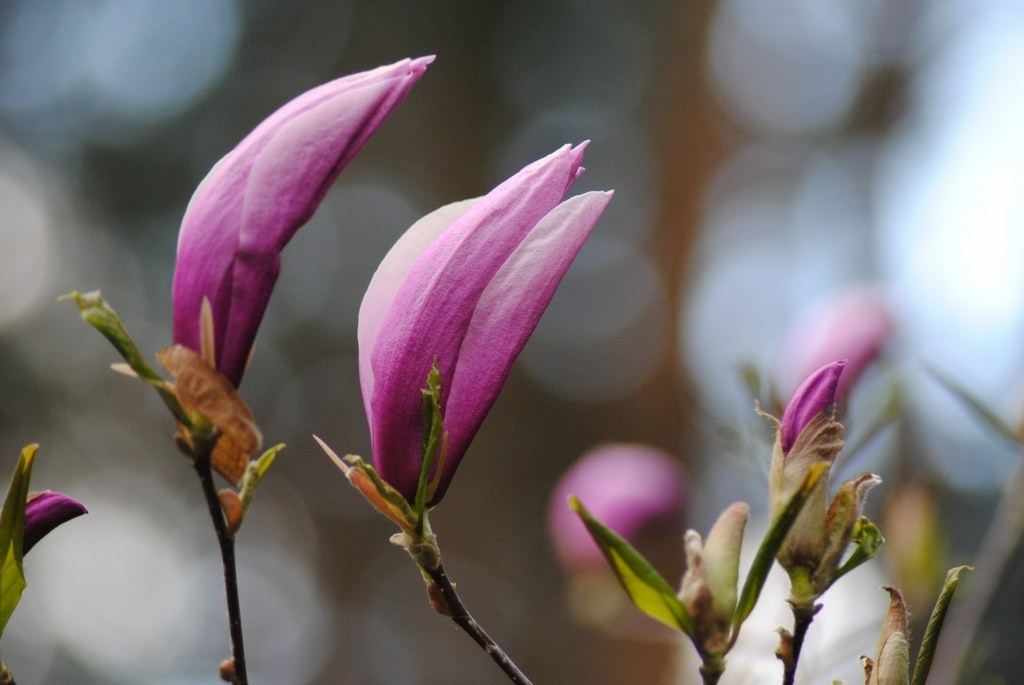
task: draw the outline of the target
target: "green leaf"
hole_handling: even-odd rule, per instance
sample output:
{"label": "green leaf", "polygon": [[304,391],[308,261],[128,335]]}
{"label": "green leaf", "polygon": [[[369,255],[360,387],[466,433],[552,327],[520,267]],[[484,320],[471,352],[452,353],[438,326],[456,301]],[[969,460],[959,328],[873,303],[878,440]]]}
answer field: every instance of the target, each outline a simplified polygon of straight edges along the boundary
{"label": "green leaf", "polygon": [[23,571],[23,540],[25,521],[25,511],[32,465],[38,445],[32,444],[23,448],[19,461],[15,468],[0,516],[0,551],[3,555],[2,567],[0,567],[0,636],[20,599],[26,584]]}
{"label": "green leaf", "polygon": [[639,553],[623,538],[594,518],[577,498],[570,496],[569,504],[580,517],[612,568],[629,597],[636,607],[652,618],[692,637],[694,633],[692,618],[669,585]]}
{"label": "green leaf", "polygon": [[257,486],[273,464],[277,455],[285,446],[282,442],[267,450],[257,459],[249,462],[244,473],[239,494],[239,498],[243,506],[243,512],[247,512]]}
{"label": "green leaf", "polygon": [[947,573],[942,590],[931,613],[916,662],[911,685],[925,685],[947,610],[958,584],[960,574],[965,570],[974,570],[969,566],[961,566],[950,569]]}
{"label": "green leaf", "polygon": [[999,435],[1016,446],[1021,445],[1021,438],[995,411],[960,384],[931,365],[924,365],[927,372],[937,381],[965,405],[974,415],[991,428]]}
{"label": "green leaf", "polygon": [[775,559],[788,533],[814,488],[829,466],[828,462],[821,462],[809,468],[803,482],[773,522],[766,534],[756,554],[738,599],[732,623],[734,632],[732,640],[735,641],[739,628],[753,610]]}
{"label": "green leaf", "polygon": [[83,294],[73,290],[73,292],[60,296],[59,300],[69,299],[75,302],[83,319],[108,339],[129,366],[142,381],[154,387],[177,419],[186,426],[191,425],[190,420],[173,393],[168,382],[147,363],[117,314],[102,297],[98,290]]}
{"label": "green leaf", "polygon": [[874,557],[885,541],[879,529],[869,520],[865,517],[861,516],[858,520],[851,537],[851,542],[856,546],[852,554],[847,560],[837,571],[830,584],[834,584],[838,579]]}
{"label": "green leaf", "polygon": [[[442,378],[435,359],[428,374],[426,387],[421,389],[424,411],[423,456],[418,484],[413,509],[419,514],[425,511],[427,502],[431,499],[439,483],[446,452],[447,437],[444,427],[440,401],[442,390]],[[433,480],[429,479],[432,471],[434,475]]]}

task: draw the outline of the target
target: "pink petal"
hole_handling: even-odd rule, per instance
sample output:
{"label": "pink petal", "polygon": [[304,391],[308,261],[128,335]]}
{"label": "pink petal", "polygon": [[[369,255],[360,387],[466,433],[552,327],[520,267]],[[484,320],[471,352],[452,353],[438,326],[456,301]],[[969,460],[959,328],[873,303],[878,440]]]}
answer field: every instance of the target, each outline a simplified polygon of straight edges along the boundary
{"label": "pink petal", "polygon": [[271,115],[214,167],[196,191],[185,214],[179,239],[174,285],[175,342],[199,349],[199,311],[204,296],[212,303],[218,368],[237,385],[241,378],[258,327],[280,267],[279,251],[313,212],[335,177],[410,89],[433,58],[419,58],[338,79],[299,96]]}
{"label": "pink petal", "polygon": [[802,430],[818,414],[833,407],[835,403],[839,380],[847,363],[845,359],[824,366],[806,378],[793,394],[785,408],[780,427],[780,437],[783,454],[788,453]]}
{"label": "pink petal", "polygon": [[26,502],[22,552],[26,554],[42,538],[58,526],[78,516],[88,513],[85,506],[68,496],[57,492],[46,491],[39,493],[30,493]]}
{"label": "pink petal", "polygon": [[[583,147],[571,148],[567,146],[522,170],[476,203],[422,254],[398,289],[379,332],[370,360],[374,378],[371,430],[375,465],[383,478],[407,496],[415,491],[419,468],[423,408],[419,392],[435,359],[444,379],[450,379],[460,347],[477,303],[489,282],[534,225],[563,198],[566,186],[577,175]],[[451,386],[446,386],[441,404],[445,404]]]}
{"label": "pink petal", "polygon": [[360,380],[364,404],[369,422],[373,424],[372,402],[374,391],[374,379],[371,361],[371,354],[384,321],[396,293],[415,263],[426,250],[448,227],[462,216],[480,198],[475,198],[446,205],[423,217],[407,230],[392,247],[384,258],[373,276],[360,306],[357,330]]}
{"label": "pink petal", "polygon": [[445,425],[449,433],[448,455],[435,499],[440,499],[462,457],[501,390],[515,360],[533,332],[563,278],[612,196],[612,192],[591,192],[567,200],[555,208],[535,226],[491,280],[477,304],[460,349],[455,369],[449,381],[450,390],[445,411]]}

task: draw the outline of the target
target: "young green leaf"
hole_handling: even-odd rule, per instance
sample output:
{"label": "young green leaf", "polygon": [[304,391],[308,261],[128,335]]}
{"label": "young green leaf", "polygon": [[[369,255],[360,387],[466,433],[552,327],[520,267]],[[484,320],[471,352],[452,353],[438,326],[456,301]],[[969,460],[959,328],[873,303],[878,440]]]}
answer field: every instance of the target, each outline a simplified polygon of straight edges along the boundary
{"label": "young green leaf", "polygon": [[854,551],[844,564],[839,568],[832,580],[832,585],[841,577],[866,562],[873,558],[885,541],[879,529],[869,520],[865,517],[861,516],[858,521],[851,537],[851,542],[856,545]]}
{"label": "young green leaf", "polygon": [[19,461],[15,468],[0,516],[0,552],[3,558],[0,570],[0,633],[1,635],[20,598],[26,585],[22,562],[26,503],[32,466],[38,445],[32,444],[23,448]]}
{"label": "young green leaf", "polygon": [[[417,490],[413,507],[416,512],[424,512],[427,502],[431,500],[438,485],[442,470],[445,455],[446,439],[440,401],[442,390],[442,378],[435,359],[428,374],[426,387],[421,389],[423,405],[424,428],[422,446],[423,454]],[[432,482],[429,477],[432,470],[435,474]]]}
{"label": "young green leaf", "polygon": [[273,464],[276,456],[285,446],[282,442],[267,450],[257,459],[249,462],[244,473],[239,494],[240,500],[243,506],[243,512],[246,512],[252,500],[256,486],[257,486]]}
{"label": "young green leaf", "polygon": [[934,656],[937,643],[948,608],[959,581],[959,577],[962,571],[974,569],[969,566],[961,566],[950,569],[947,573],[942,590],[930,616],[925,633],[916,662],[911,685],[925,685]]}
{"label": "young green leaf", "polygon": [[178,421],[186,425],[190,425],[189,417],[179,404],[167,381],[148,364],[116,313],[102,297],[99,291],[84,293],[73,291],[57,299],[69,299],[75,302],[83,319],[99,331],[115,348],[132,370],[141,380],[154,387]]}
{"label": "young green leaf", "polygon": [[828,462],[821,462],[810,467],[802,483],[774,521],[765,536],[756,554],[738,599],[736,610],[733,617],[733,643],[738,635],[738,629],[753,610],[777,554],[791,528],[812,491],[829,466]]}
{"label": "young green leaf", "polygon": [[657,572],[627,541],[595,519],[577,498],[570,496],[569,501],[571,507],[581,518],[593,538],[605,556],[629,597],[636,607],[652,618],[689,636],[693,636],[693,623],[691,617],[670,586]]}

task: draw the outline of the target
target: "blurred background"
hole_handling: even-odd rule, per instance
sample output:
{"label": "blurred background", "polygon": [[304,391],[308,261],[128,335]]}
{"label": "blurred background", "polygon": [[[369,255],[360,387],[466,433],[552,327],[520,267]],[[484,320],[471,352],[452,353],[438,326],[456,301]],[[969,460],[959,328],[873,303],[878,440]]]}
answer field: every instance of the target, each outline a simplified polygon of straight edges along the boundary
{"label": "blurred background", "polygon": [[[935,368],[984,400],[1010,426],[1020,425],[1024,391],[1024,6],[1001,0],[819,2],[815,0],[725,0],[714,2],[391,0],[98,0],[7,1],[0,5],[0,470],[4,482],[23,444],[41,442],[32,486],[67,492],[92,510],[38,546],[27,560],[28,590],[3,638],[4,658],[22,683],[215,684],[217,664],[229,651],[217,548],[195,477],[170,440],[174,425],[153,391],[109,371],[116,353],[58,294],[100,288],[148,354],[170,344],[170,289],[178,225],[190,195],[209,168],[268,113],[314,84],[407,57],[438,55],[422,80],[338,180],[314,218],[292,241],[242,389],[269,443],[287,442],[238,537],[242,603],[253,683],[501,683],[504,677],[474,644],[428,607],[417,571],[388,538],[393,529],[350,489],[309,437],[315,431],[339,452],[370,453],[356,370],[355,316],[370,275],[393,241],[422,214],[450,201],[475,196],[562,144],[592,139],[578,190],[615,188],[615,198],[568,275],[432,520],[453,577],[472,612],[537,683],[692,683],[673,671],[683,647],[655,627],[637,631],[582,624],[569,608],[566,578],[547,542],[545,514],[556,479],[590,446],[608,440],[649,442],[675,455],[691,478],[686,525],[705,532],[724,505],[743,498],[763,517],[772,426],[752,411],[755,395],[767,411],[794,389],[801,326],[824,298],[864,287],[881,296],[893,323],[880,358],[865,371],[843,409],[851,442],[863,444],[839,475],[871,469],[883,477],[868,514],[882,522],[892,501],[912,504],[882,531],[908,545],[928,540],[921,567],[885,554],[865,599],[876,627],[886,602],[878,584],[920,584],[914,614],[926,617],[946,567],[971,562],[1020,451],[985,426],[934,377]],[[1020,630],[1024,565],[1014,550],[979,639],[971,682],[1012,682],[1024,661],[1000,636]],[[875,635],[861,630],[840,657],[848,683],[857,681],[857,654],[874,652]],[[670,554],[664,574],[678,578],[678,558]]]}

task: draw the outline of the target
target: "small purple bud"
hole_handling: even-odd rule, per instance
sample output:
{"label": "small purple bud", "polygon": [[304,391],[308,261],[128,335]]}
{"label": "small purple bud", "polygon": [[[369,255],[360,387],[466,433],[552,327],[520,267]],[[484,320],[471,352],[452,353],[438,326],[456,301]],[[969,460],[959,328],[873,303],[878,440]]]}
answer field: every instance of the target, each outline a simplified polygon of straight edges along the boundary
{"label": "small purple bud", "polygon": [[679,535],[682,531],[682,522],[687,494],[685,474],[679,462],[663,451],[650,446],[639,444],[612,443],[596,447],[579,459],[560,479],[551,497],[548,512],[549,535],[554,549],[564,568],[572,573],[606,568],[607,562],[580,519],[569,507],[567,499],[570,494],[585,502],[592,515],[633,544],[641,533],[660,524],[669,525]]}
{"label": "small purple bud", "polygon": [[800,433],[815,416],[824,411],[834,411],[839,380],[847,363],[845,359],[827,364],[806,378],[792,395],[784,410],[779,431],[783,454],[788,454]]}
{"label": "small purple bud", "polygon": [[31,493],[26,501],[25,521],[22,553],[25,554],[43,537],[58,526],[78,516],[88,513],[86,508],[74,499],[60,493],[49,491],[37,493]]}

